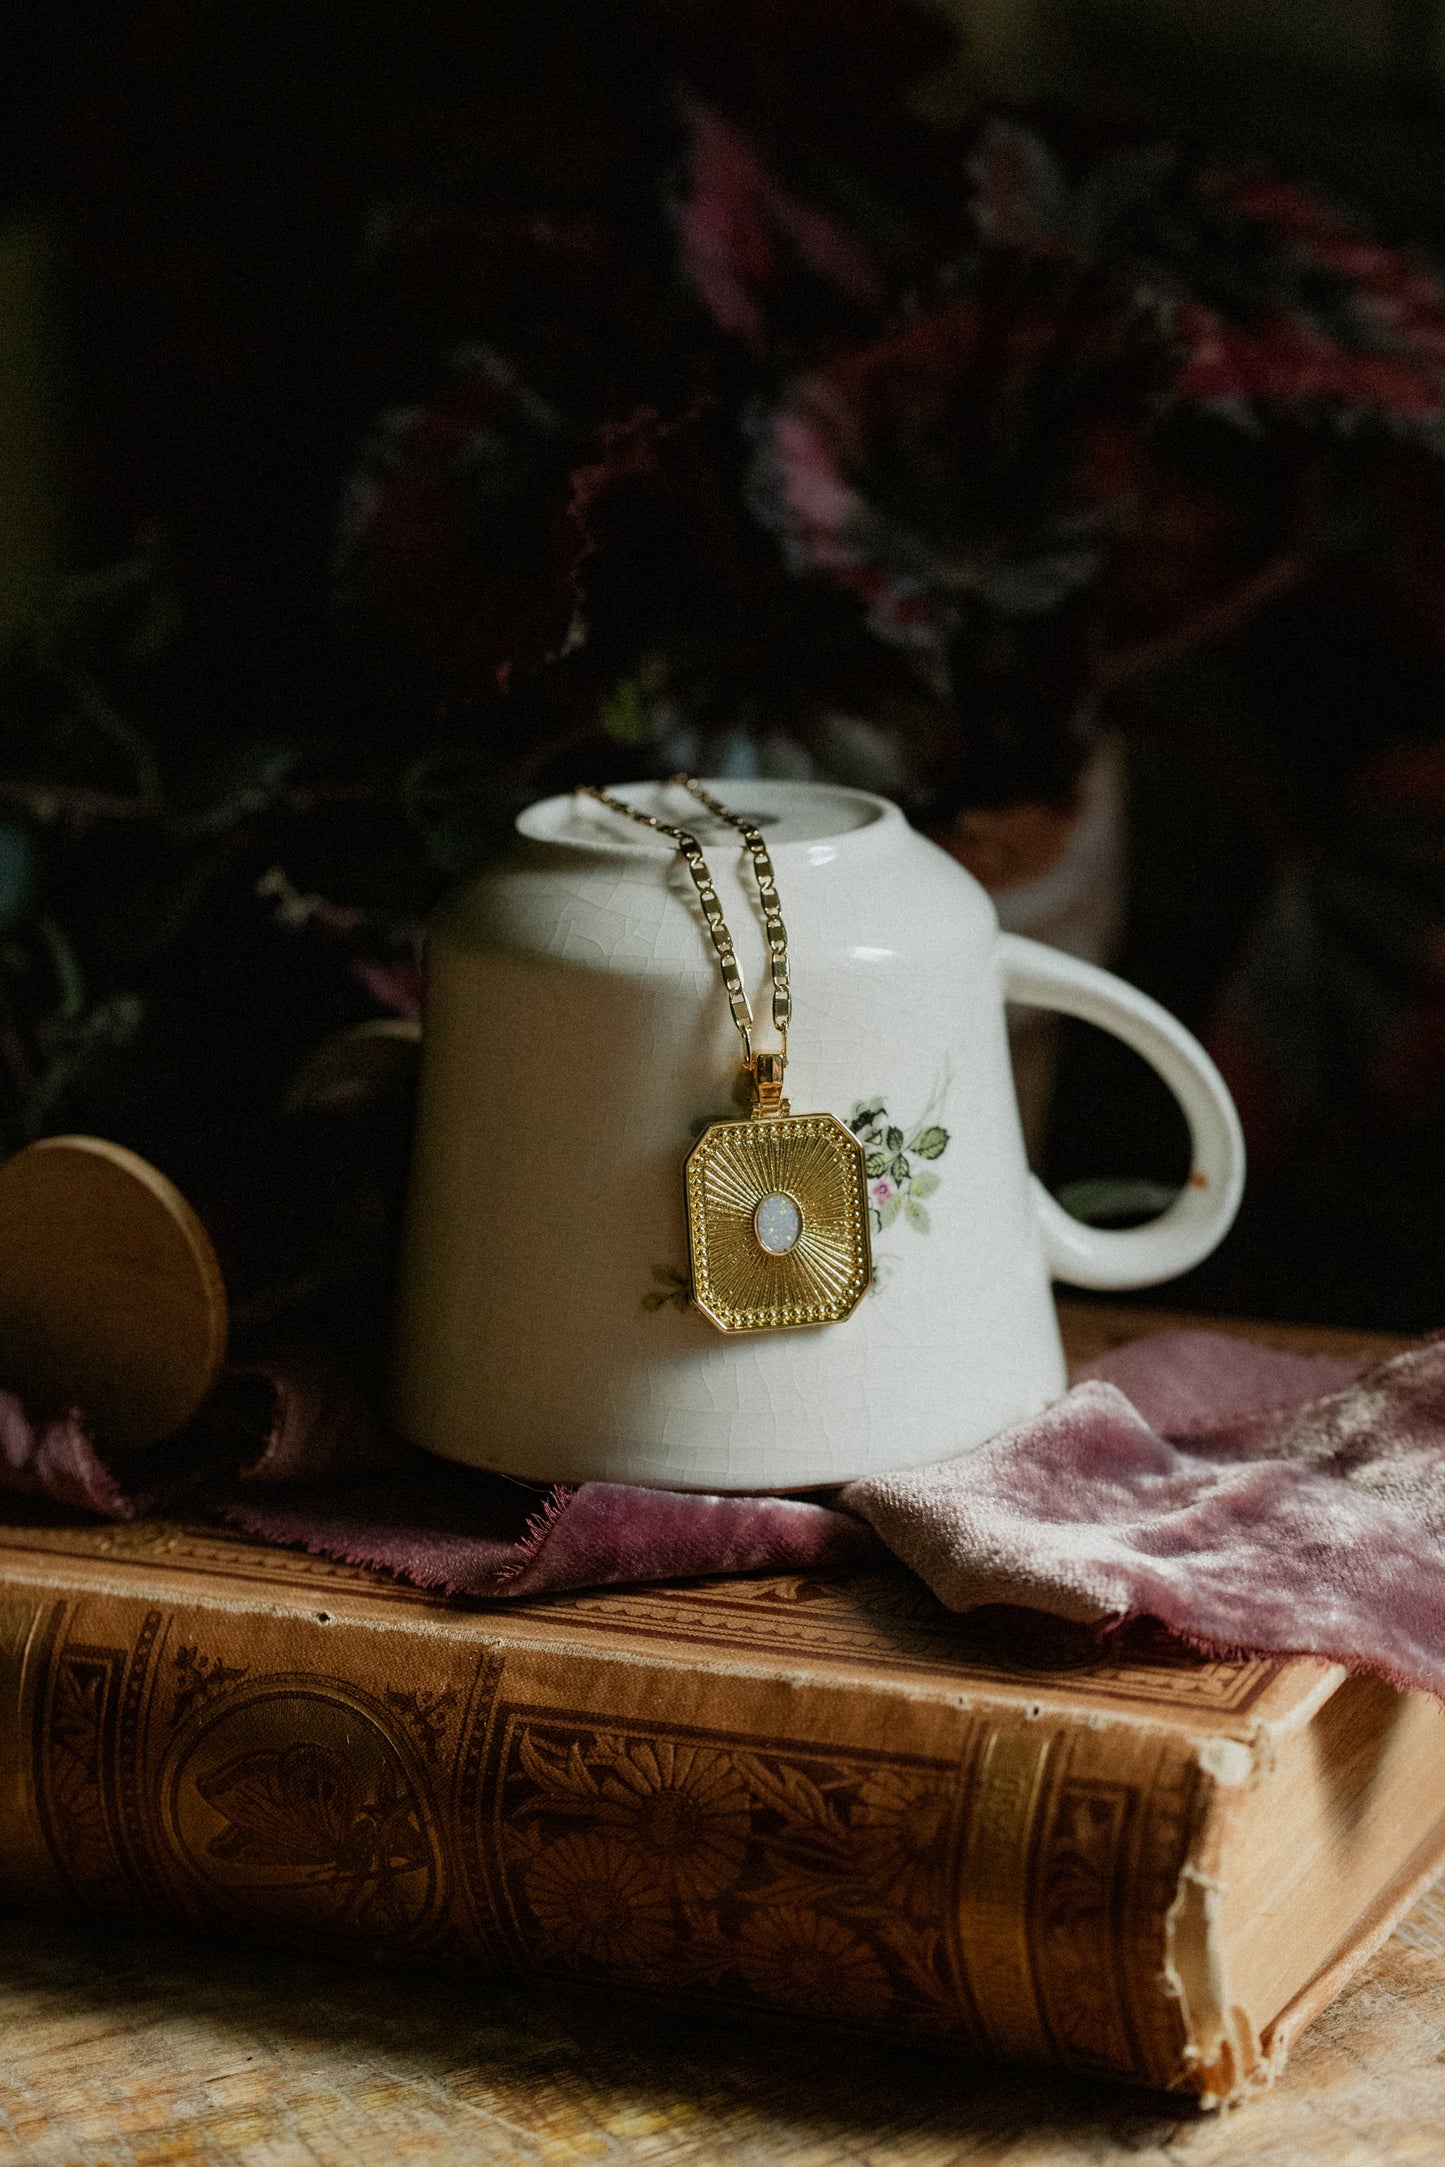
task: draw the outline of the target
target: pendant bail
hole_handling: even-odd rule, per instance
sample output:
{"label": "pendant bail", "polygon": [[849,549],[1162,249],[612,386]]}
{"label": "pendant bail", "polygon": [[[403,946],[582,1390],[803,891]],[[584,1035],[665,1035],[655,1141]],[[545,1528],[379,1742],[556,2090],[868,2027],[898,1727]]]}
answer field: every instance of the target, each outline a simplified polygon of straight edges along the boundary
{"label": "pendant bail", "polygon": [[789,1110],[788,1103],[782,1096],[786,1056],[776,1051],[756,1053],[748,1071],[754,1096],[753,1117],[757,1118],[786,1114]]}

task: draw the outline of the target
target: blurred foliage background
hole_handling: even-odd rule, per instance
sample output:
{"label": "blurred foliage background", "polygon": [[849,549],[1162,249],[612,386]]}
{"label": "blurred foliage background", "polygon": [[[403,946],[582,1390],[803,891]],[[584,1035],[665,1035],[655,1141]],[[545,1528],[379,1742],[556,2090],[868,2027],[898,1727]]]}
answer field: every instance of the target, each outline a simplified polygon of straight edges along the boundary
{"label": "blurred foliage background", "polygon": [[[224,1161],[275,1114],[296,1067],[334,1030],[419,1011],[418,929],[436,895],[503,845],[516,807],[545,788],[699,762],[725,773],[831,771],[885,787],[1006,897],[1053,866],[1098,748],[1123,764],[1126,829],[1114,962],[1207,1036],[1241,1097],[1256,1167],[1245,1215],[1220,1254],[1162,1301],[1409,1329],[1439,1324],[1445,1299],[1445,521],[1430,374],[1443,360],[1428,265],[1445,242],[1445,32],[1434,0],[956,0],[933,10],[875,0],[465,10],[436,0],[259,0],[246,10],[149,0],[113,12],[20,0],[0,127],[0,1143],[68,1127],[110,1134],[179,1171]],[[1052,300],[1064,444],[1129,464],[1115,500],[1094,483],[1033,535],[954,530],[997,376],[950,383],[947,433],[908,440],[891,357],[877,404],[861,361],[962,309],[988,324],[997,250],[1050,255],[1056,206],[1127,145],[1169,145],[1167,269],[1185,295],[1235,285],[1244,327],[1283,262],[1280,221],[1205,228],[1195,174],[1301,186],[1330,219],[1331,275],[1294,234],[1288,309],[1331,339],[1344,289],[1397,294],[1420,265],[1409,394],[1356,381],[1320,448],[1284,395],[1143,431],[1162,346],[1129,390],[1078,357],[1102,323],[1117,357],[1157,299],[1135,253],[1093,247],[1089,306]],[[1182,1176],[1185,1144],[1171,1103],[1130,1055],[1069,1025],[1036,1151],[1054,1188],[1130,1176],[1096,1208],[1123,1216]],[[826,412],[858,426],[825,447],[873,520],[843,574],[830,536],[788,525],[787,424]],[[1088,526],[1088,604],[1015,617],[954,560],[1055,565]],[[985,233],[966,196],[1001,205],[1014,156],[1034,161],[1029,230]],[[738,237],[751,217],[773,255],[757,278]],[[1010,287],[1001,351],[1033,322]]]}

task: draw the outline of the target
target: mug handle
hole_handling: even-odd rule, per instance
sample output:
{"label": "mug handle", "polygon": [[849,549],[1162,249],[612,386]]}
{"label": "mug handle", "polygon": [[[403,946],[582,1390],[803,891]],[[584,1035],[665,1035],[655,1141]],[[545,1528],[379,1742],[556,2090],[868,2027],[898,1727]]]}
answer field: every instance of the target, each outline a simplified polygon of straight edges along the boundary
{"label": "mug handle", "polygon": [[1127,1231],[1096,1229],[1067,1214],[1035,1177],[1032,1188],[1051,1277],[1082,1288],[1119,1290],[1153,1284],[1184,1273],[1214,1250],[1234,1221],[1244,1185],[1245,1147],[1235,1107],[1220,1072],[1194,1036],[1154,1000],[1113,975],[1068,953],[1017,935],[1000,934],[998,948],[1005,1001],[1062,1012],[1109,1030],[1146,1059],[1177,1098],[1188,1122],[1192,1149],[1191,1173],[1177,1197],[1156,1220]]}

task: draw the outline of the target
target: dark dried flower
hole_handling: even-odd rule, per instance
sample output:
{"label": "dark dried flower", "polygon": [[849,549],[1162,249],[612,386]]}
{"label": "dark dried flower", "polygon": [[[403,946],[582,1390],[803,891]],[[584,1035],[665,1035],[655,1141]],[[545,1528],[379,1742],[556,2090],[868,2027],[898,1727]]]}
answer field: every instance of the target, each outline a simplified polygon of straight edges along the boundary
{"label": "dark dried flower", "polygon": [[1038,257],[995,254],[971,270],[954,296],[916,315],[873,344],[849,351],[794,383],[782,403],[760,418],[751,483],[753,507],[779,534],[793,569],[826,573],[866,600],[874,629],[886,638],[933,648],[947,640],[965,594],[1004,616],[1037,616],[1054,609],[1095,580],[1103,548],[1127,510],[1137,445],[1175,366],[1164,313],[1149,295],[1113,276]]}
{"label": "dark dried flower", "polygon": [[1325,420],[1345,429],[1375,422],[1437,454],[1445,452],[1445,288],[1435,268],[1414,254],[1378,245],[1320,197],[1269,177],[1200,164],[1176,146],[1154,142],[1124,144],[1071,167],[1037,131],[997,118],[982,130],[972,162],[978,232],[990,245],[1050,251],[1113,266],[1172,300],[1183,346],[1174,397],[1258,428],[1279,417]]}
{"label": "dark dried flower", "polygon": [[856,321],[879,307],[883,293],[881,276],[866,250],[823,211],[784,188],[737,130],[703,106],[689,108],[689,188],[675,212],[683,270],[718,327],[760,351],[777,341],[783,329],[809,319]]}

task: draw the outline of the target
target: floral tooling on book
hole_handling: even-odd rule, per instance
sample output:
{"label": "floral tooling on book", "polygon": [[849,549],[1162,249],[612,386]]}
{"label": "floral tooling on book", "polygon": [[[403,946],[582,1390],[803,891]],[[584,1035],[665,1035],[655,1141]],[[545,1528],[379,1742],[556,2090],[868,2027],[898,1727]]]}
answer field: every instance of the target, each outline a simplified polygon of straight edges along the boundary
{"label": "floral tooling on book", "polygon": [[529,1964],[545,1971],[587,1971],[791,2007],[850,2022],[910,2022],[943,2030],[956,2018],[956,1993],[939,1923],[947,1911],[950,1840],[958,1794],[947,1769],[933,1763],[780,1751],[777,1742],[701,1741],[635,1731],[579,1729],[530,1720],[513,1724],[504,1763],[503,1873],[511,1916]]}

